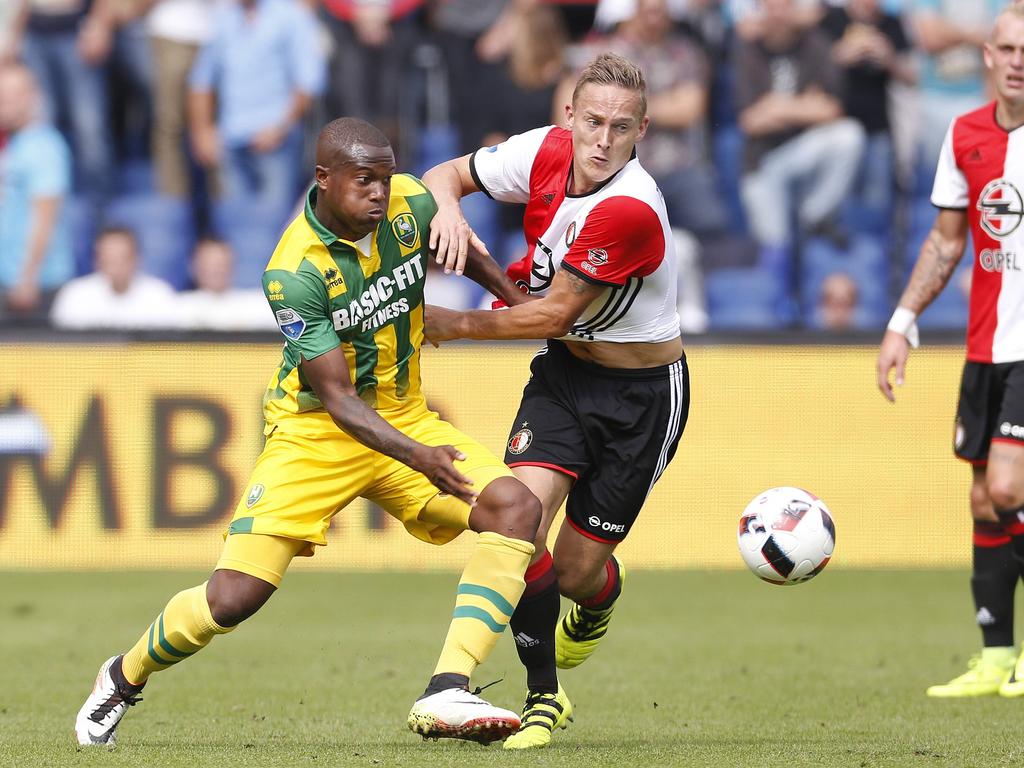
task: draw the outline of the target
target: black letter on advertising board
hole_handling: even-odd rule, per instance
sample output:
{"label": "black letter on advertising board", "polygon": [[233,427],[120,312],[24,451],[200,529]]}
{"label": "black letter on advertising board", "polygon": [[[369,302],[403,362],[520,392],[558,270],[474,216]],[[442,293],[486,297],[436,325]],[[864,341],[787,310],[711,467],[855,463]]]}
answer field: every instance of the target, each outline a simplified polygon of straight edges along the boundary
{"label": "black letter on advertising board", "polygon": [[63,472],[51,471],[43,464],[50,464],[40,454],[10,454],[0,459],[0,527],[5,523],[9,478],[15,461],[26,461],[29,466],[51,530],[59,528],[77,480],[80,468],[89,464],[93,469],[97,494],[89,499],[88,505],[98,507],[104,530],[116,530],[121,527],[120,510],[110,454],[103,399],[94,394],[90,399],[73,445],[72,451]]}
{"label": "black letter on advertising board", "polygon": [[[155,528],[189,528],[213,523],[232,512],[236,494],[233,480],[229,472],[221,465],[219,455],[230,436],[230,417],[223,407],[212,401],[194,398],[155,398],[153,430],[154,448],[152,503]],[[187,467],[210,476],[215,485],[214,499],[207,507],[181,509],[172,496],[174,470]],[[212,433],[207,444],[190,450],[180,450],[173,445],[173,431],[175,422],[181,418],[206,420]]]}

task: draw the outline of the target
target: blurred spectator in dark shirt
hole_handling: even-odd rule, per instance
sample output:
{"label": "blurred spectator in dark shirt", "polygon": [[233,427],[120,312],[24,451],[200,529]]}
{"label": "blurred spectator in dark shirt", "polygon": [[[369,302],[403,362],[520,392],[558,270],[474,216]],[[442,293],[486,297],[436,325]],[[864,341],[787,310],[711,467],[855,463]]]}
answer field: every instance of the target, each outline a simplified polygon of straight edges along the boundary
{"label": "blurred spectator in dark shirt", "polygon": [[833,42],[832,54],[843,75],[843,103],[845,114],[861,123],[866,133],[866,147],[855,190],[856,197],[871,210],[891,211],[894,191],[893,148],[889,110],[889,85],[894,80],[913,85],[917,77],[910,56],[910,47],[900,17],[882,11],[879,0],[847,0],[844,6],[829,6],[820,26]]}
{"label": "blurred spectator in dark shirt", "polygon": [[325,85],[325,61],[314,16],[306,5],[295,0],[233,0],[216,8],[211,39],[201,49],[190,75],[189,115],[191,140],[196,157],[203,166],[219,169],[222,197],[272,207],[290,205],[304,180],[301,164],[303,144],[302,120]]}
{"label": "blurred spectator in dark shirt", "polygon": [[332,118],[341,115],[357,116],[375,124],[389,137],[400,167],[414,156],[405,139],[411,138],[410,124],[418,118],[414,111],[419,107],[418,80],[411,75],[414,52],[420,40],[418,13],[425,0],[322,0],[328,29],[333,39],[330,86],[325,99],[327,111]]}
{"label": "blurred spectator in dark shirt", "polygon": [[191,271],[195,289],[177,294],[177,322],[179,328],[232,331],[277,330],[278,326],[263,291],[259,289],[237,289],[232,286],[235,266],[234,256],[227,242],[214,239],[203,239],[197,243],[192,258]]}
{"label": "blurred spectator in dark shirt", "polygon": [[41,119],[41,96],[31,71],[23,65],[0,64],[0,136],[6,134],[6,143],[0,142],[0,319],[10,320],[18,316],[31,319],[45,318],[54,291],[73,275],[72,253],[60,211],[71,183],[70,153],[60,133]]}
{"label": "blurred spectator in dark shirt", "polygon": [[44,97],[45,116],[63,131],[71,146],[75,169],[74,186],[90,198],[97,210],[111,190],[113,162],[108,114],[109,110],[106,63],[112,48],[116,21],[110,0],[13,0],[21,6],[16,33],[22,59],[32,69]]}
{"label": "blurred spectator in dark shirt", "polygon": [[794,0],[760,0],[760,38],[739,43],[736,95],[740,126],[746,136],[744,175],[742,181],[742,198],[752,233],[764,247],[783,248],[794,242],[794,233],[790,231],[791,210],[795,202],[798,225],[803,232],[839,238],[832,218],[849,193],[863,153],[864,131],[858,122],[843,117],[839,73],[831,58],[829,43],[820,32],[803,26]]}
{"label": "blurred spectator in dark shirt", "polygon": [[54,327],[66,329],[147,329],[174,328],[177,323],[176,297],[170,285],[162,280],[139,272],[138,241],[130,229],[111,227],[100,232],[94,245],[95,272],[89,275],[73,279],[59,290],[53,304],[50,317]]}

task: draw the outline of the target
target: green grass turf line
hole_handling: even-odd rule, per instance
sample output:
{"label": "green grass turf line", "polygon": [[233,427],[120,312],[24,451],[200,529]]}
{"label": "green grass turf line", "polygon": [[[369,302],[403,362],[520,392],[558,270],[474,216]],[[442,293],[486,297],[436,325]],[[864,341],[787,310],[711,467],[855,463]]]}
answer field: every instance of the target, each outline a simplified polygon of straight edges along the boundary
{"label": "green grass turf line", "polygon": [[[407,711],[432,671],[454,601],[457,575],[292,573],[262,612],[235,632],[154,679],[120,727],[118,748],[77,750],[72,741],[73,719],[103,659],[132,645],[173,594],[204,579],[200,573],[0,573],[0,766],[110,766],[252,768],[266,766],[588,766],[772,766],[1001,766],[1024,761],[1024,700],[932,701],[923,689],[958,674],[979,644],[965,571],[891,572],[834,570],[805,585],[782,588],[760,583],[746,572],[632,572],[603,646],[586,664],[561,676],[576,707],[576,722],[543,753],[504,753],[498,746],[422,741],[404,728]],[[506,678],[486,693],[495,704],[519,709],[524,681],[508,631],[473,683]]]}

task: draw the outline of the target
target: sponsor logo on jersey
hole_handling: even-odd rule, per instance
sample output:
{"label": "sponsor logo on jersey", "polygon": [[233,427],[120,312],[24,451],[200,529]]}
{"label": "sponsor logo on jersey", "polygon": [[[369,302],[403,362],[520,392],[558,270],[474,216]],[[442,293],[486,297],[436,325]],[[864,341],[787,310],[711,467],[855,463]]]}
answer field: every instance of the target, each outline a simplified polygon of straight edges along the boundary
{"label": "sponsor logo on jersey", "polygon": [[598,271],[596,266],[592,264],[588,261],[583,261],[579,265],[583,270],[592,275],[596,276]]}
{"label": "sponsor logo on jersey", "polygon": [[283,288],[283,284],[276,280],[272,280],[267,285],[267,293],[269,301],[280,301],[284,300]]}
{"label": "sponsor logo on jersey", "polygon": [[555,195],[554,193],[546,193],[541,196],[543,201],[545,205],[551,205],[554,199]]}
{"label": "sponsor logo on jersey", "polygon": [[531,430],[524,427],[515,433],[509,441],[508,446],[508,451],[515,455],[521,454],[533,443],[533,434]]}
{"label": "sponsor logo on jersey", "polygon": [[567,247],[571,246],[575,240],[576,236],[576,222],[572,221],[566,230],[565,237],[565,243]]}
{"label": "sponsor logo on jersey", "polygon": [[1024,214],[1024,202],[1017,188],[1010,182],[1004,179],[997,179],[988,183],[979,196],[976,206],[981,213],[980,220],[982,228],[991,236],[998,239],[1006,237],[1017,229]]}
{"label": "sponsor logo on jersey", "polygon": [[607,264],[609,257],[606,250],[598,248],[599,249],[589,249],[587,257],[588,261],[597,266]]}
{"label": "sponsor logo on jersey", "polygon": [[414,248],[418,239],[418,229],[415,217],[410,213],[402,213],[395,218],[392,223],[393,232],[397,240],[403,245],[408,248]]}
{"label": "sponsor logo on jersey", "polygon": [[1011,437],[1018,439],[1024,439],[1024,426],[1012,424],[1009,422],[1003,422],[1000,426],[1000,435]]}
{"label": "sponsor logo on jersey", "polygon": [[247,508],[251,508],[263,497],[265,490],[265,486],[262,484],[254,484],[251,488],[247,497],[246,502]]}
{"label": "sponsor logo on jersey", "polygon": [[344,280],[339,274],[338,270],[332,267],[324,271],[324,277],[329,290],[337,287],[344,286]]}
{"label": "sponsor logo on jersey", "polygon": [[359,325],[361,331],[367,331],[385,324],[410,310],[408,299],[402,298],[392,301],[396,291],[403,291],[424,279],[424,273],[421,253],[396,266],[391,275],[384,274],[375,279],[359,296],[352,299],[347,306],[332,312],[333,327],[337,330],[346,330]]}
{"label": "sponsor logo on jersey", "polygon": [[1021,271],[1022,268],[1018,259],[1016,252],[993,249],[983,249],[979,255],[979,264],[985,271],[990,272],[1000,273],[1008,271]]}
{"label": "sponsor logo on jersey", "polygon": [[288,338],[292,340],[298,340],[301,336],[305,329],[306,324],[302,317],[296,312],[290,309],[282,309],[275,312],[275,316],[281,331]]}

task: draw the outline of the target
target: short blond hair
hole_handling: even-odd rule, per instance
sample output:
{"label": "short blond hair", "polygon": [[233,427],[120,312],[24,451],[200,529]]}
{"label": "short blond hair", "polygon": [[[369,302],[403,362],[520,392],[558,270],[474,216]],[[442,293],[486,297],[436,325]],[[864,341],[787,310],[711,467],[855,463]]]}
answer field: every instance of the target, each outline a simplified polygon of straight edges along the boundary
{"label": "short blond hair", "polygon": [[625,57],[612,53],[605,53],[600,55],[582,70],[573,92],[572,102],[574,106],[583,87],[589,84],[602,85],[612,85],[636,92],[640,99],[640,118],[645,117],[647,110],[646,84],[643,74],[639,67]]}

